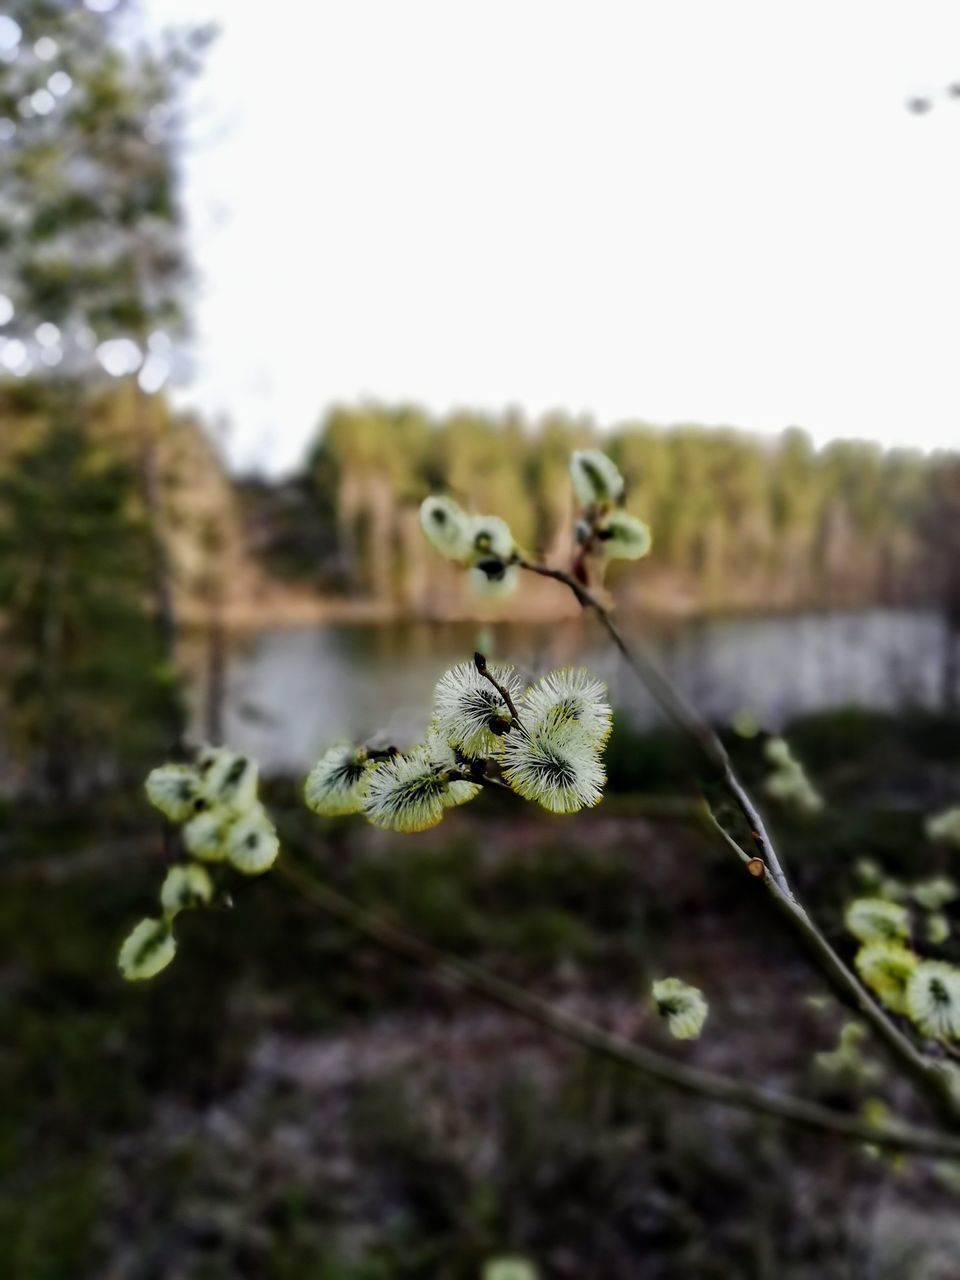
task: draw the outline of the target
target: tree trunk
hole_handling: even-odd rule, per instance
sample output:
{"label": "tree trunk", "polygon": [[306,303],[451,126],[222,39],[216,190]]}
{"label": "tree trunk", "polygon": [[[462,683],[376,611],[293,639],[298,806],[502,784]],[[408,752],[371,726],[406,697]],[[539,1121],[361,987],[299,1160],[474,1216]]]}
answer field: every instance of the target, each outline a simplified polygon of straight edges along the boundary
{"label": "tree trunk", "polygon": [[[134,390],[136,435],[138,444],[142,494],[147,518],[150,544],[153,610],[161,652],[171,671],[177,671],[177,627],[172,574],[164,532],[163,493],[154,421],[153,402],[137,385]],[[170,726],[171,750],[176,758],[185,754],[186,725],[182,699],[178,696],[171,700]]]}

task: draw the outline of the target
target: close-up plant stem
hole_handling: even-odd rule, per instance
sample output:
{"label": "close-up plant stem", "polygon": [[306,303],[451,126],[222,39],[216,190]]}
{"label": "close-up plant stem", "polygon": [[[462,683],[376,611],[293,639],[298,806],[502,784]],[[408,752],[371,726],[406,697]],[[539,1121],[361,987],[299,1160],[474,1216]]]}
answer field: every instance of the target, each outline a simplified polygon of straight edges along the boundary
{"label": "close-up plant stem", "polygon": [[638,1045],[546,1000],[472,962],[439,949],[375,912],[365,909],[328,884],[319,881],[288,859],[278,864],[277,873],[308,904],[381,947],[579,1047],[668,1087],[694,1096],[845,1140],[867,1143],[885,1150],[960,1160],[960,1138],[905,1124],[872,1124],[856,1116],[720,1074],[684,1064],[647,1047]]}
{"label": "close-up plant stem", "polygon": [[[567,586],[583,609],[593,611],[629,667],[642,681],[667,717],[692,744],[745,820],[766,870],[762,880],[779,912],[788,923],[803,951],[839,1000],[868,1024],[893,1064],[950,1128],[960,1128],[960,1103],[952,1088],[948,1075],[920,1053],[857,979],[795,896],[784,871],[772,839],[756,805],[735,772],[730,757],[715,731],[692,709],[641,646],[627,643],[606,606],[584,585],[568,572],[521,559],[519,567]],[[742,862],[750,864],[754,860],[727,830],[708,806],[709,824]]]}

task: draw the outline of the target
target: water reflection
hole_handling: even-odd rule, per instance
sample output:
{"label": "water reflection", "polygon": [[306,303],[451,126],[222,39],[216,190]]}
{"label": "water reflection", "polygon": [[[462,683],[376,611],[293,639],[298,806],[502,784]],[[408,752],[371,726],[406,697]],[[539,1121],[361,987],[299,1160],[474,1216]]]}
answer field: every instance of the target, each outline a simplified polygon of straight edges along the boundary
{"label": "water reflection", "polygon": [[[404,623],[395,625],[265,629],[236,642],[230,653],[226,680],[225,737],[235,745],[256,754],[268,771],[304,771],[324,745],[341,737],[364,737],[380,731],[400,743],[416,736],[424,727],[435,680],[447,666],[470,655],[479,644],[494,656],[507,657],[530,672],[582,660],[609,682],[615,704],[639,724],[651,723],[657,715],[642,687],[620,664],[592,620],[578,619],[549,625],[499,625],[483,629],[469,624]],[[942,623],[935,614],[874,610],[870,612],[700,619],[645,627],[646,641],[672,679],[711,719],[725,721],[747,709],[770,728],[803,711],[852,703],[889,710],[908,705],[936,705],[943,645]],[[194,688],[196,706],[202,706],[202,680],[198,675]]]}

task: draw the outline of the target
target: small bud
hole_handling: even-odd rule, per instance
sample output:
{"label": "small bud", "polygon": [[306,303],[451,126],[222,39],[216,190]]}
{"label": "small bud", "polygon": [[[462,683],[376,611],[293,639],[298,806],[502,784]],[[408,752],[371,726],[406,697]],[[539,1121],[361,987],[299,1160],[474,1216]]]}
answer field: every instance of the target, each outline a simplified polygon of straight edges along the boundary
{"label": "small bud", "polygon": [[475,564],[492,559],[507,561],[514,555],[515,543],[509,524],[498,516],[487,515],[474,517],[471,522],[472,538],[472,550]]}
{"label": "small bud", "polygon": [[912,889],[912,895],[915,901],[926,910],[936,911],[955,900],[957,896],[957,887],[953,880],[946,876],[937,876],[914,885]]}
{"label": "small bud", "polygon": [[244,813],[256,803],[258,784],[258,767],[255,761],[226,747],[216,748],[207,748],[201,753],[198,765],[202,781],[203,796],[211,807],[222,807],[237,815]]}
{"label": "small bud", "polygon": [[854,869],[858,878],[868,889],[876,889],[883,878],[883,871],[879,864],[872,858],[859,858],[856,863]]}
{"label": "small bud", "polygon": [[199,772],[193,767],[186,764],[170,763],[154,769],[148,774],[145,783],[145,792],[150,803],[173,822],[183,822],[192,814],[201,789]]}
{"label": "small bud", "polygon": [[652,984],[651,992],[659,1013],[666,1021],[671,1034],[677,1039],[694,1039],[699,1037],[708,1014],[708,1005],[700,990],[676,978],[660,979]]}
{"label": "small bud", "polygon": [[489,1260],[484,1267],[482,1280],[538,1280],[538,1272],[532,1264],[524,1259],[517,1257],[505,1257]]}
{"label": "small bud", "polygon": [[475,595],[490,598],[503,598],[511,595],[519,583],[520,571],[516,565],[509,565],[498,559],[488,559],[477,562],[469,571],[469,581]]}
{"label": "small bud", "polygon": [[624,490],[624,481],[615,464],[601,451],[592,449],[573,452],[571,457],[570,472],[575,494],[582,507],[602,507],[616,504],[621,500]]}
{"label": "small bud", "polygon": [[906,983],[919,964],[918,957],[901,942],[879,940],[863,945],[855,956],[855,965],[862,980],[880,999],[887,1008],[896,1013],[906,1013]]}
{"label": "small bud", "polygon": [[203,810],[186,823],[181,831],[184,844],[192,856],[206,862],[222,861],[226,856],[226,836],[234,816],[227,810],[218,808]]}
{"label": "small bud", "polygon": [[960,969],[943,961],[927,960],[919,964],[909,978],[906,988],[906,1004],[909,1017],[925,1035],[937,1040],[955,1040],[960,1038]]}
{"label": "small bud", "polygon": [[908,938],[910,931],[910,916],[906,909],[898,904],[881,898],[859,898],[850,903],[844,917],[846,926],[850,933],[863,943],[882,940],[889,941]]}
{"label": "small bud", "polygon": [[733,715],[731,722],[731,727],[738,736],[748,740],[756,737],[760,731],[760,725],[754,713],[748,708],[743,708]]}
{"label": "small bud", "polygon": [[118,957],[118,966],[126,981],[140,981],[152,978],[169,964],[175,956],[176,944],[169,922],[152,918],[145,918],[138,923],[122,944]]}
{"label": "small bud", "polygon": [[786,740],[774,736],[764,744],[764,753],[769,761],[775,765],[775,769],[764,782],[764,787],[768,795],[795,808],[799,812],[810,815],[817,813],[823,808],[823,801],[810,782],[800,762],[795,759]]}
{"label": "small bud", "polygon": [[604,554],[609,558],[635,560],[646,556],[651,549],[652,539],[649,527],[641,520],[623,511],[614,511],[607,516],[597,530],[597,537]]}
{"label": "small bud", "polygon": [[227,834],[226,851],[228,860],[235,869],[245,875],[258,875],[268,870],[274,863],[279,853],[279,842],[275,828],[261,805],[257,805],[233,824]]}
{"label": "small bud", "polygon": [[766,868],[764,860],[759,857],[755,857],[750,859],[746,865],[748,873],[755,878],[760,878],[764,876]]}
{"label": "small bud", "polygon": [[173,865],[168,871],[160,892],[160,901],[166,916],[170,919],[182,910],[209,903],[213,894],[213,885],[209,875],[203,866],[193,863]]}
{"label": "small bud", "polygon": [[950,844],[960,847],[960,807],[955,807],[942,812],[928,819],[926,825],[926,833],[929,840],[938,843]]}
{"label": "small bud", "polygon": [[455,561],[466,561],[473,550],[473,523],[453,499],[442,496],[430,496],[423,501],[420,508],[420,521],[423,532],[438,552],[445,557]]}
{"label": "small bud", "polygon": [[934,912],[927,918],[925,928],[926,939],[929,944],[935,946],[941,946],[948,940],[951,934],[951,927],[948,917],[942,912]]}

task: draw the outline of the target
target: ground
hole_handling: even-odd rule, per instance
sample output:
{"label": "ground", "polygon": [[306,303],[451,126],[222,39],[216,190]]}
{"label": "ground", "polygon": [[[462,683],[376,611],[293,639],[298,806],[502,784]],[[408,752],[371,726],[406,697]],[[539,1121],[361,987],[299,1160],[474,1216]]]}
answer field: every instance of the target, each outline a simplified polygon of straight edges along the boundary
{"label": "ground", "polygon": [[[474,1280],[492,1255],[522,1254],[548,1278],[792,1277],[946,1280],[960,1273],[954,1175],[926,1161],[898,1161],[678,1095],[602,1063],[374,948],[312,910],[277,876],[240,886],[232,906],[186,918],[175,965],[152,985],[124,986],[112,966],[123,931],[149,909],[163,868],[159,828],[135,797],[55,819],[22,805],[5,812],[0,910],[0,1080],[7,1099],[0,1138],[0,1237],[16,1280],[231,1280],[234,1276],[273,1280]],[[568,820],[542,816],[508,797],[485,797],[421,837],[392,836],[348,820],[320,823],[299,807],[293,785],[275,785],[270,796],[290,861],[431,939],[624,1034],[696,1063],[851,1108],[863,1101],[862,1088],[816,1069],[814,1052],[833,1047],[843,1015],[806,1002],[821,987],[785,939],[755,885],[697,825],[690,773],[664,737],[618,734],[610,752],[613,792],[599,809]],[[944,869],[944,857],[922,839],[923,812],[960,792],[958,726],[925,716],[896,722],[850,713],[795,725],[790,738],[832,801],[826,816],[805,824],[770,810],[792,869],[829,934],[850,954],[840,921],[858,856],[869,855],[900,877]],[[705,1034],[695,1045],[671,1042],[647,1005],[650,980],[671,972],[702,986],[712,1003]],[[907,1094],[885,1077],[871,1092],[909,1113]],[[760,767],[750,743],[738,748],[748,774]]]}

